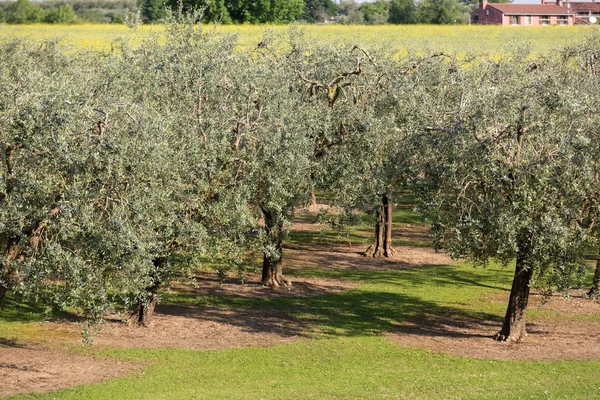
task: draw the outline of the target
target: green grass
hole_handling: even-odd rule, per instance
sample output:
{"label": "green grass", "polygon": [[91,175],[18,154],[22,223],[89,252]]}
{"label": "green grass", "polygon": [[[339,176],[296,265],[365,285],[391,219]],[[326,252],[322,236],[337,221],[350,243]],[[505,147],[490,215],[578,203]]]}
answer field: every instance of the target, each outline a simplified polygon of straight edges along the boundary
{"label": "green grass", "polygon": [[44,327],[43,322],[48,319],[62,318],[63,319],[71,318],[74,316],[67,312],[44,307],[38,304],[25,303],[9,294],[4,303],[0,315],[0,346],[2,341],[9,343],[18,343],[22,341],[50,342],[55,341],[59,341],[66,337],[72,337],[72,333],[65,330],[57,330],[49,331]]}
{"label": "green grass", "polygon": [[476,268],[466,265],[404,270],[386,270],[382,271],[352,270],[308,269],[296,271],[291,276],[345,279],[356,281],[359,287],[351,291],[314,297],[292,298],[251,298],[236,296],[209,296],[195,297],[191,295],[173,294],[166,296],[165,300],[189,305],[273,309],[301,319],[313,327],[315,332],[331,336],[358,336],[377,335],[390,330],[408,318],[426,314],[463,316],[470,318],[499,319],[505,309],[505,304],[489,302],[484,294],[506,291],[510,284],[511,275],[509,270],[494,265],[486,269]]}
{"label": "green grass", "polygon": [[[599,361],[560,362],[523,362],[493,361],[438,354],[424,350],[404,348],[386,341],[381,335],[406,319],[423,314],[500,320],[505,305],[489,301],[488,294],[508,291],[512,269],[492,265],[484,269],[462,264],[407,270],[333,270],[319,268],[297,271],[296,276],[350,279],[358,284],[356,289],[346,292],[309,298],[285,298],[255,299],[236,296],[200,297],[176,293],[164,297],[164,302],[192,305],[269,309],[297,317],[313,328],[313,332],[300,342],[266,348],[246,348],[211,351],[171,349],[128,349],[99,351],[99,356],[138,361],[148,364],[141,372],[102,383],[73,388],[44,395],[22,396],[14,398],[69,399],[394,399],[400,398],[421,399],[441,398],[482,399],[551,398],[588,399],[600,397]],[[16,319],[12,317],[1,324],[14,324]]]}
{"label": "green grass", "polygon": [[587,399],[598,398],[600,391],[598,376],[599,362],[523,362],[493,361],[450,356],[417,349],[408,349],[389,343],[378,336],[306,341],[266,348],[246,348],[215,351],[196,351],[175,349],[106,351],[101,354],[125,360],[133,360],[151,363],[140,374],[108,381],[102,384],[89,385],[38,396],[22,396],[14,398],[67,399],[324,399],[499,399],[550,398]]}

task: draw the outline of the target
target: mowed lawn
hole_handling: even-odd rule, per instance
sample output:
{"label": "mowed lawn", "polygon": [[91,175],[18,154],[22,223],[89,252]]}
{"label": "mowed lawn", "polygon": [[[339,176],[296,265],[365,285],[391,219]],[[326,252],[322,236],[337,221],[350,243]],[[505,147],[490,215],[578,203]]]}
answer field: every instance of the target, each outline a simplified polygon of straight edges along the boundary
{"label": "mowed lawn", "polygon": [[599,371],[600,362],[515,362],[465,358],[433,353],[425,350],[404,348],[393,344],[380,337],[345,337],[336,339],[304,341],[289,345],[264,348],[243,348],[218,351],[193,351],[176,349],[115,351],[102,354],[129,360],[140,360],[151,364],[129,377],[110,380],[104,383],[80,387],[38,396],[22,396],[14,398],[67,399],[304,399],[597,399],[600,395]]}
{"label": "mowed lawn", "polygon": [[[455,356],[393,344],[384,334],[407,318],[419,313],[458,315],[475,318],[487,318],[501,315],[505,305],[486,301],[482,294],[506,292],[510,281],[510,270],[495,266],[480,270],[467,265],[454,265],[396,271],[356,271],[328,273],[327,268],[304,273],[350,279],[357,281],[357,288],[348,292],[308,298],[259,299],[171,296],[171,304],[184,303],[209,304],[225,307],[269,308],[310,320],[315,324],[315,333],[293,343],[268,347],[248,347],[219,350],[149,349],[121,349],[96,351],[97,356],[140,362],[147,366],[126,376],[101,383],[67,389],[42,395],[23,395],[14,398],[67,399],[529,399],[587,399],[600,398],[600,360],[551,362],[503,361]],[[30,322],[32,330],[39,330],[39,323]],[[29,328],[23,326],[19,329],[26,334]],[[580,318],[599,318],[589,314]],[[0,324],[9,324],[0,318]]]}
{"label": "mowed lawn", "polygon": [[[451,26],[414,25],[357,26],[353,25],[298,25],[307,38],[323,42],[347,41],[370,48],[377,47],[382,48],[394,54],[405,55],[411,53],[445,52],[462,58],[474,54],[488,54],[500,59],[507,51],[517,48],[530,49],[533,54],[549,53],[560,47],[592,34],[597,31],[596,27],[581,26],[573,27],[554,26],[550,27]],[[39,25],[0,25],[0,39],[5,40],[15,37],[23,37],[31,40],[40,39],[61,38],[65,43],[72,44],[75,48],[88,49],[110,50],[116,40],[124,39],[129,40],[134,44],[151,34],[161,35],[165,27],[158,25],[140,25],[135,31],[124,25],[94,25],[88,24],[63,26],[37,24]],[[223,25],[219,26],[206,25],[204,29],[217,29],[222,32],[238,34],[240,47],[253,47],[260,42],[264,33],[281,37],[289,31],[288,26]]]}

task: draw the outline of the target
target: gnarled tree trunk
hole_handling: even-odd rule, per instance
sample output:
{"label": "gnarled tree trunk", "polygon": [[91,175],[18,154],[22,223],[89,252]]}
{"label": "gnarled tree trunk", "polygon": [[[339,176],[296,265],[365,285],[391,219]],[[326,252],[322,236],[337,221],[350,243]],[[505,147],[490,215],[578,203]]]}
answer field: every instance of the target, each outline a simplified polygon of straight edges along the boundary
{"label": "gnarled tree trunk", "polygon": [[5,251],[5,256],[3,264],[0,270],[4,283],[0,285],[0,311],[2,309],[6,295],[9,290],[11,280],[15,272],[13,267],[11,264],[15,261],[20,260],[22,261],[21,251],[19,247],[19,239],[16,237],[11,237],[6,240]]}
{"label": "gnarled tree trunk", "polygon": [[377,220],[375,228],[375,242],[365,251],[364,255],[368,257],[387,258],[397,254],[392,245],[392,205],[390,201],[390,197],[387,193],[382,196],[382,204],[380,208],[378,208],[376,212]]}
{"label": "gnarled tree trunk", "polygon": [[509,301],[502,329],[495,335],[495,339],[499,341],[505,341],[518,342],[524,339],[526,335],[526,312],[530,290],[530,284],[533,274],[533,266],[528,264],[528,258],[530,254],[530,236],[525,239],[520,240],[516,263],[516,267],[510,294]]}
{"label": "gnarled tree trunk", "polygon": [[0,285],[0,311],[2,310],[4,302],[8,288],[5,286],[4,285]]}
{"label": "gnarled tree trunk", "polygon": [[148,327],[152,319],[154,311],[156,305],[157,295],[157,288],[153,287],[148,289],[148,298],[144,300],[139,300],[136,308],[132,316],[136,318],[132,321],[134,325]]}
{"label": "gnarled tree trunk", "polygon": [[588,295],[592,297],[597,298],[600,296],[600,252],[599,250],[598,258],[596,262],[596,266],[595,273],[593,279],[592,285],[588,293]]}
{"label": "gnarled tree trunk", "polygon": [[264,252],[263,258],[262,279],[262,284],[265,286],[275,287],[286,286],[291,286],[291,282],[283,276],[281,263],[283,234],[283,222],[278,213],[261,207],[264,218],[265,226],[265,230],[268,239],[272,247],[269,251]]}
{"label": "gnarled tree trunk", "polygon": [[[146,292],[145,297],[139,299],[138,304],[131,315],[131,323],[138,326],[148,327],[152,319],[157,301],[157,297],[160,286],[160,281],[156,275],[156,273],[151,274],[152,280],[152,284],[146,288]],[[157,269],[162,268],[167,259],[160,257],[152,261]]]}
{"label": "gnarled tree trunk", "polygon": [[308,206],[310,210],[316,209],[316,208],[318,204],[315,192],[314,187],[310,189],[308,202]]}

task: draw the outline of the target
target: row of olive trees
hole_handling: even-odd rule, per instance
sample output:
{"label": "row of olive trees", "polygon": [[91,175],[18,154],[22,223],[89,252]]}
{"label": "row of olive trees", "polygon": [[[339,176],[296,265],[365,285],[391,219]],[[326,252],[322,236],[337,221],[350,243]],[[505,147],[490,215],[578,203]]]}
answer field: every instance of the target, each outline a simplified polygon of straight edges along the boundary
{"label": "row of olive trees", "polygon": [[[376,239],[366,255],[388,256],[394,253],[391,243],[391,193],[406,184],[419,195],[420,207],[431,223],[436,245],[449,251],[453,257],[466,257],[482,265],[493,259],[506,264],[516,259],[515,273],[504,323],[496,336],[498,340],[520,341],[525,335],[525,316],[531,285],[546,285],[553,289],[569,290],[585,271],[582,256],[598,244],[598,136],[599,116],[595,93],[599,87],[597,37],[563,52],[560,57],[528,59],[525,51],[519,49],[499,63],[482,57],[462,66],[442,53],[386,65],[379,72],[374,68],[365,74],[378,84],[364,85],[373,89],[373,94],[356,115],[356,126],[344,130],[345,139],[329,150],[325,175],[329,174],[328,188],[352,204],[375,205],[378,197],[382,206],[377,212]],[[597,296],[600,270],[597,266],[590,294]]]}
{"label": "row of olive trees", "polygon": [[170,15],[165,45],[150,37],[134,49],[124,43],[111,53],[65,54],[56,44],[3,43],[0,50],[3,62],[0,66],[0,133],[2,145],[0,243],[3,256],[0,265],[0,302],[8,290],[55,305],[80,307],[91,315],[100,315],[115,305],[135,309],[135,322],[148,324],[160,290],[192,273],[196,262],[241,264],[253,250],[263,255],[262,283],[272,286],[289,285],[281,269],[283,236],[294,208],[308,199],[316,187],[330,191],[341,206],[376,209],[377,219],[375,241],[367,255],[391,257],[393,194],[405,186],[417,191],[423,212],[432,220],[437,245],[485,264],[488,259],[518,260],[506,318],[498,339],[522,339],[529,288],[539,276],[570,278],[570,271],[580,266],[581,252],[595,242],[598,192],[595,89],[597,85],[595,41],[565,52],[564,59],[527,60],[516,55],[505,61],[471,60],[466,68],[444,54],[398,60],[355,46],[344,47],[307,45],[300,32],[291,30],[288,40],[267,35],[256,49],[237,51],[236,38],[194,25],[199,16]]}
{"label": "row of olive trees", "polygon": [[56,44],[4,43],[1,50],[5,62],[0,66],[3,156],[0,236],[2,240],[1,301],[8,290],[59,305],[80,307],[97,316],[113,304],[137,307],[137,322],[147,324],[159,290],[190,270],[194,258],[239,264],[249,250],[258,249],[264,256],[263,281],[273,286],[285,283],[279,266],[284,221],[299,196],[307,194],[312,142],[303,131],[303,96],[291,95],[294,72],[273,53],[244,53],[234,50],[236,38],[201,29],[193,24],[199,15],[171,17],[166,44],[160,45],[157,38],[150,38],[134,49],[124,43],[111,54],[64,54]]}

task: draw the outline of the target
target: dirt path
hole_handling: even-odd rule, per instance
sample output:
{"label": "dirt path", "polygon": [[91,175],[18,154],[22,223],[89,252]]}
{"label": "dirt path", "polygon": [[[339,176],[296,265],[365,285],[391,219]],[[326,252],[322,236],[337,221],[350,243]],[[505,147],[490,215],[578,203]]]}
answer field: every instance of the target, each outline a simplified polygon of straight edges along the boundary
{"label": "dirt path", "polygon": [[111,359],[100,359],[92,357],[70,354],[64,351],[54,350],[36,347],[19,346],[14,343],[5,342],[0,344],[0,397],[29,392],[46,392],[72,386],[94,383],[135,371],[141,366],[132,363],[127,363]]}
{"label": "dirt path", "polygon": [[[425,315],[406,322],[397,331],[386,334],[389,340],[404,346],[424,348],[434,351],[469,357],[504,360],[537,361],[582,360],[600,359],[600,322],[561,318],[556,320],[534,320],[527,325],[528,337],[521,343],[496,342],[492,338],[502,325],[501,317],[495,320],[477,320],[453,317],[444,317]],[[564,305],[569,301],[552,300],[546,307],[552,310],[563,312],[566,308],[573,310],[572,306]],[[581,299],[579,303],[585,303],[584,307],[600,314],[600,305],[588,299]],[[575,311],[569,311],[572,315]]]}

